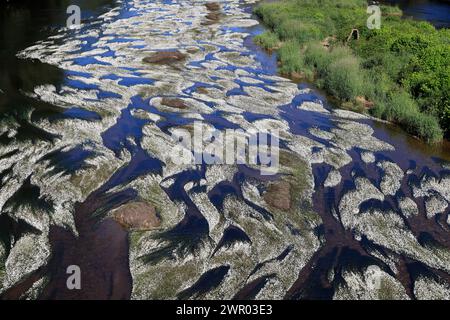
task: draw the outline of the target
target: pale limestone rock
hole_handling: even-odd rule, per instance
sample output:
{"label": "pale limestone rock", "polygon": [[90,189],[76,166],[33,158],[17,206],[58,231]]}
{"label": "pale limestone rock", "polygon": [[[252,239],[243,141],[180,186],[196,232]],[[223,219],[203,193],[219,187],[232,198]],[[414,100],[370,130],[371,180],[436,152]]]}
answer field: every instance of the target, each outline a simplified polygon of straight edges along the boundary
{"label": "pale limestone rock", "polygon": [[411,198],[405,197],[399,200],[399,206],[403,214],[408,218],[419,214],[419,210],[416,203]]}

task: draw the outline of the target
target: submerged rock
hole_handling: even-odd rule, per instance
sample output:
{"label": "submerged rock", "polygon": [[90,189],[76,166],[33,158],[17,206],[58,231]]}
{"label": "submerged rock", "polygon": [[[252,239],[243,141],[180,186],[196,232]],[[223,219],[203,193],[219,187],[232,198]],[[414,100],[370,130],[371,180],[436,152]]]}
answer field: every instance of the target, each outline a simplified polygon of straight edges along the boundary
{"label": "submerged rock", "polygon": [[115,220],[128,229],[135,230],[149,230],[154,229],[159,227],[161,223],[160,219],[157,214],[154,206],[150,204],[143,202],[133,202],[122,206],[115,211],[113,215]]}
{"label": "submerged rock", "polygon": [[448,203],[440,194],[436,193],[428,198],[425,203],[426,213],[427,218],[429,219],[433,218],[436,214],[440,213],[444,213],[448,206]]}
{"label": "submerged rock", "polygon": [[35,282],[20,298],[21,299],[31,300],[35,300],[39,299],[39,296],[42,291],[48,283],[49,282],[49,278],[44,276]]}
{"label": "submerged rock", "polygon": [[326,179],[324,183],[324,186],[327,187],[334,187],[338,185],[341,181],[342,178],[340,173],[338,170],[332,169],[334,170],[331,170]]}
{"label": "submerged rock", "polygon": [[384,175],[380,184],[381,191],[386,195],[394,195],[400,187],[404,174],[401,168],[396,164],[392,162],[386,161],[381,162],[376,165],[384,170]]}
{"label": "submerged rock", "polygon": [[285,181],[278,181],[280,182],[273,183],[269,185],[265,194],[264,195],[264,200],[271,206],[278,209],[283,210],[289,210],[291,206],[290,184]]}
{"label": "submerged rock", "polygon": [[363,151],[362,153],[361,151],[361,158],[363,162],[368,164],[373,163],[376,161],[375,155],[371,152],[367,152]]}
{"label": "submerged rock", "polygon": [[414,216],[419,214],[419,210],[416,203],[411,198],[405,197],[398,201],[399,203],[399,207],[404,215],[409,218],[409,217]]}
{"label": "submerged rock", "polygon": [[186,55],[176,50],[172,51],[163,51],[157,52],[150,56],[143,58],[143,62],[151,64],[171,64],[177,62],[183,61],[186,57]]}
{"label": "submerged rock", "polygon": [[0,242],[0,264],[2,264],[6,258],[6,248],[4,244],[2,243],[4,242]]}
{"label": "submerged rock", "polygon": [[442,281],[437,281],[433,279],[428,277],[420,276],[414,283],[414,294],[417,299],[422,300],[450,300],[450,285],[441,280]]}
{"label": "submerged rock", "polygon": [[205,6],[208,10],[213,11],[217,11],[221,9],[221,7],[219,3],[217,2],[209,2],[205,4]]}

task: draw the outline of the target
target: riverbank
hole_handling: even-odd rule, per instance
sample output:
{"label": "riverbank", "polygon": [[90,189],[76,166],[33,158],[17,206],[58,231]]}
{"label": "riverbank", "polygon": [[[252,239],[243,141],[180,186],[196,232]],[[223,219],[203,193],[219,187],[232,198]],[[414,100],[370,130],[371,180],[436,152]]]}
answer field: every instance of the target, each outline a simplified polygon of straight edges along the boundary
{"label": "riverbank", "polygon": [[402,11],[396,7],[381,5],[383,16],[380,30],[370,30],[365,26],[369,16],[366,12],[367,4],[365,0],[339,1],[323,1],[320,5],[306,0],[285,0],[275,2],[264,3],[256,7],[255,13],[270,30],[255,38],[257,43],[269,50],[277,50],[281,73],[314,81],[321,88],[340,100],[343,107],[361,112],[368,112],[379,118],[394,122],[410,133],[429,142],[436,142],[449,135],[450,105],[447,93],[450,88],[450,38],[448,29],[436,30],[431,24],[402,18]]}

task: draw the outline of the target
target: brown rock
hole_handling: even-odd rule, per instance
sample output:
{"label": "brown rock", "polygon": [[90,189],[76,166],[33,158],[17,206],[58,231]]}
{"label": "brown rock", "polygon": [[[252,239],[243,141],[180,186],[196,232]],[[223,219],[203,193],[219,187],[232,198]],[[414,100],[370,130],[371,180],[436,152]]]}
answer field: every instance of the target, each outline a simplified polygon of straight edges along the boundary
{"label": "brown rock", "polygon": [[269,185],[266,192],[263,197],[267,204],[275,208],[282,210],[288,210],[291,208],[291,204],[290,185],[287,181],[280,181],[279,182],[273,183]]}
{"label": "brown rock", "polygon": [[201,24],[201,25],[205,26],[212,25],[216,23],[217,23],[217,21],[211,20],[204,20],[206,21],[202,21]]}
{"label": "brown rock", "polygon": [[217,2],[209,2],[205,4],[206,8],[211,11],[217,11],[221,9],[221,7],[219,3]]}
{"label": "brown rock", "polygon": [[177,98],[170,98],[164,97],[163,99],[162,97],[161,104],[174,108],[183,109],[184,109],[188,107],[185,102],[181,99]]}
{"label": "brown rock", "polygon": [[157,52],[150,56],[143,59],[144,63],[157,64],[169,64],[184,60],[186,57],[186,55],[176,50],[172,51],[163,51]]}
{"label": "brown rock", "polygon": [[135,230],[149,230],[154,229],[160,226],[161,222],[156,212],[155,207],[150,204],[143,202],[132,202],[122,206],[114,212],[114,219],[123,226],[128,229]]}

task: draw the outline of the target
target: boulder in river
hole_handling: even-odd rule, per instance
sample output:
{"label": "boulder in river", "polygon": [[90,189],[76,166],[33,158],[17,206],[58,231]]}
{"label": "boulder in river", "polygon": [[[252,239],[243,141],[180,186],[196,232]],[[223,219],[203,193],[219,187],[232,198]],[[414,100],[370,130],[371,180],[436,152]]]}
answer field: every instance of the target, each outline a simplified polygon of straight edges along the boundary
{"label": "boulder in river", "polygon": [[221,9],[221,7],[219,3],[217,2],[209,2],[205,4],[206,8],[211,11],[217,11]]}
{"label": "boulder in river", "polygon": [[184,60],[186,57],[186,55],[182,53],[177,50],[172,50],[170,51],[163,51],[157,52],[153,54],[150,56],[144,58],[143,60],[145,63],[156,64],[170,64]]}
{"label": "boulder in river", "polygon": [[169,98],[165,97],[161,99],[161,104],[167,106],[174,108],[181,109],[185,109],[188,107],[186,103],[181,99],[177,98]]}
{"label": "boulder in river", "polygon": [[160,219],[157,214],[154,206],[145,202],[138,201],[126,204],[122,206],[114,212],[114,219],[119,223],[128,229],[135,230],[151,230],[159,227],[161,223]]}

